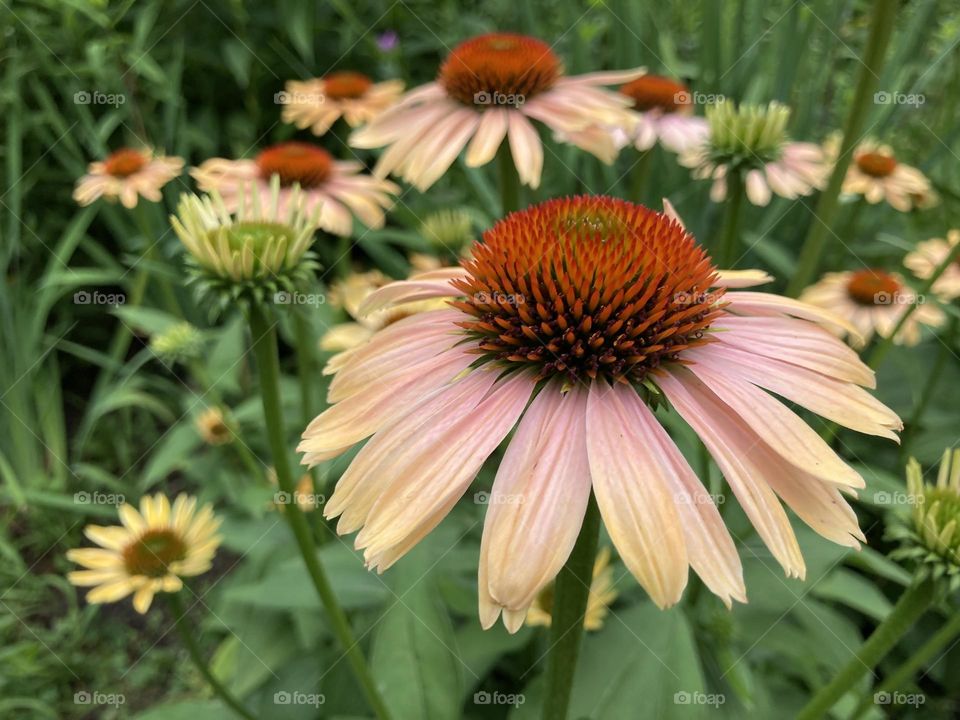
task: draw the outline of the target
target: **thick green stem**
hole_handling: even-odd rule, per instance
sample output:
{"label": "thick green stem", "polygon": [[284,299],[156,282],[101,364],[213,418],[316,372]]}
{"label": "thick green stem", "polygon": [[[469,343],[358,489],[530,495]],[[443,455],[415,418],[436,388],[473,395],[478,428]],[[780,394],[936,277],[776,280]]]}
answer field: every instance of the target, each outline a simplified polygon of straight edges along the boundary
{"label": "thick green stem", "polygon": [[581,530],[573,551],[556,579],[550,637],[550,646],[546,678],[546,690],[542,717],[546,720],[566,720],[575,670],[583,632],[583,622],[587,607],[595,557],[598,543],[600,520],[599,509],[591,493]]}
{"label": "thick green stem", "polygon": [[727,210],[723,230],[718,247],[716,260],[720,268],[728,269],[732,268],[737,259],[740,220],[745,192],[743,181],[739,172],[734,171],[727,177]]}
{"label": "thick green stem", "polygon": [[876,370],[892,346],[894,340],[909,319],[930,292],[934,284],[946,270],[960,255],[960,243],[957,243],[932,273],[917,290],[917,301],[910,305],[898,320],[892,331],[878,341],[868,359],[867,363],[872,369]]}
{"label": "thick green stem", "polygon": [[520,193],[519,176],[508,143],[504,140],[497,153],[502,205],[502,212],[504,216],[520,209]]}
{"label": "thick green stem", "polygon": [[887,46],[892,32],[898,0],[875,0],[872,15],[872,23],[851,106],[844,125],[843,135],[834,169],[826,188],[820,196],[816,207],[815,216],[801,251],[796,270],[787,287],[787,294],[795,298],[811,281],[817,273],[828,236],[839,206],[839,196],[846,173],[852,158],[852,150],[859,141],[880,75]]}
{"label": "thick green stem", "polygon": [[[284,514],[294,535],[308,572],[329,618],[330,624],[373,711],[380,720],[389,719],[389,713],[377,689],[359,645],[350,628],[346,615],[340,606],[320,562],[308,522],[295,501],[284,505]],[[265,424],[279,488],[291,498],[296,494],[286,442],[280,398],[278,345],[275,324],[271,323],[260,306],[252,304],[249,315],[254,354],[259,373]]]}
{"label": "thick green stem", "polygon": [[823,717],[844,694],[851,690],[864,674],[873,670],[927,609],[933,600],[934,583],[928,579],[913,584],[905,591],[889,614],[862,645],[855,655],[833,678],[827,685],[820,689],[799,714],[796,720],[813,720]]}
{"label": "thick green stem", "polygon": [[240,702],[213,674],[203,655],[191,630],[187,627],[185,607],[179,593],[173,593],[167,595],[174,618],[176,628],[191,658],[195,665],[217,696],[240,716],[249,720],[255,720],[255,716],[244,707]]}
{"label": "thick green stem", "polygon": [[[905,688],[907,684],[920,668],[924,666],[949,643],[953,641],[960,633],[960,613],[954,613],[950,620],[928,639],[924,644],[877,687],[875,693],[896,691]],[[862,699],[860,704],[849,720],[855,720],[865,713],[874,698],[873,694],[868,694]]]}
{"label": "thick green stem", "polygon": [[308,322],[299,308],[295,308],[293,314],[299,380],[301,397],[302,423],[304,427],[314,418],[314,393],[315,361],[314,342]]}

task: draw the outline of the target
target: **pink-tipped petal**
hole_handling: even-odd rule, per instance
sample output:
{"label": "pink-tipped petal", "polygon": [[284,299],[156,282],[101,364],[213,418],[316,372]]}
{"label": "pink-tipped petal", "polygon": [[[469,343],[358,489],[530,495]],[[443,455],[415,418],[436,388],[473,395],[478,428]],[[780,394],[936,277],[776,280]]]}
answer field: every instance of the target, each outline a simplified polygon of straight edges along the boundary
{"label": "pink-tipped petal", "polygon": [[673,498],[662,478],[662,466],[649,455],[646,438],[637,430],[636,417],[622,399],[623,393],[636,393],[632,388],[618,383],[612,388],[604,382],[593,382],[588,393],[586,428],[588,454],[595,495],[606,528],[626,565],[660,608],[675,604],[680,598],[687,581],[688,557],[682,526]]}
{"label": "pink-tipped petal", "polygon": [[[479,591],[484,598],[481,619],[486,629],[490,626],[501,608],[523,618],[539,591],[555,577],[566,561],[576,541],[587,505],[591,484],[585,437],[586,391],[577,387],[562,395],[559,382],[554,381],[542,389],[524,415],[505,453],[489,495],[480,552]],[[505,622],[512,633],[518,628],[511,628],[505,615]]]}
{"label": "pink-tipped petal", "polygon": [[739,291],[725,294],[724,299],[729,303],[728,310],[737,314],[752,315],[783,315],[796,317],[840,329],[856,337],[861,337],[856,328],[843,318],[825,309],[803,302],[782,296],[765,293]]}

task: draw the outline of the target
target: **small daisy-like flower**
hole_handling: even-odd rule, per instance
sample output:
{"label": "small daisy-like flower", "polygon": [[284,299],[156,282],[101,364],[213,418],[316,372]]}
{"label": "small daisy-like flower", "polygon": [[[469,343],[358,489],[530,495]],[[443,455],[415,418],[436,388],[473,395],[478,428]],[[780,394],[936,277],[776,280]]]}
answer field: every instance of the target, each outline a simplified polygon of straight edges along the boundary
{"label": "small daisy-like flower", "polygon": [[733,172],[742,177],[748,199],[755,205],[766,206],[774,193],[789,200],[808,195],[825,186],[830,174],[830,167],[823,149],[816,144],[790,141],[786,133],[790,109],[773,101],[768,106],[739,105],[726,101],[705,108],[710,131],[703,142],[680,155],[679,162],[686,167],[693,168],[695,178],[712,179],[711,200],[721,202],[727,196],[727,180]]}
{"label": "small daisy-like flower", "polygon": [[[363,345],[378,331],[399,320],[418,313],[445,307],[447,303],[441,299],[429,299],[401,304],[369,313],[361,312],[362,304],[376,291],[393,281],[377,270],[361,273],[354,273],[334,285],[330,294],[331,304],[341,307],[355,321],[337,324],[330,328],[320,340],[320,349],[342,353],[330,360],[324,374],[330,374],[347,356],[347,352]],[[434,278],[439,265],[432,256],[420,256],[425,259],[430,258],[436,265],[432,268],[421,267],[421,271],[411,276],[410,280],[415,281],[419,278],[426,280]]]}
{"label": "small daisy-like flower", "polygon": [[879,269],[862,269],[864,270],[826,273],[818,282],[803,291],[799,300],[825,309],[845,319],[857,331],[849,337],[854,347],[863,347],[875,333],[881,337],[888,337],[893,331],[903,314],[919,303],[892,342],[913,347],[921,340],[921,325],[938,326],[943,322],[943,314],[940,309],[918,297],[900,275]]}
{"label": "small daisy-like flower", "polygon": [[[586,610],[584,616],[583,625],[585,630],[590,631],[600,630],[607,615],[609,606],[614,602],[618,595],[614,587],[613,569],[610,565],[610,547],[604,547],[598,552],[594,565]],[[526,625],[551,627],[554,591],[554,583],[552,582],[537,595],[527,614]]]}
{"label": "small daisy-like flower", "polygon": [[216,446],[226,444],[233,440],[233,434],[227,422],[223,412],[218,406],[207,407],[197,418],[195,424],[200,435],[207,444]]}
{"label": "small daisy-like flower", "polygon": [[190,172],[201,190],[207,192],[217,190],[229,210],[238,208],[243,191],[256,184],[265,192],[274,176],[280,179],[280,207],[285,210],[293,196],[301,197],[308,215],[318,210],[316,226],[335,235],[346,236],[352,232],[354,215],[369,228],[381,228],[385,222],[385,211],[393,206],[393,197],[400,190],[394,183],[361,173],[362,165],[351,161],[336,161],[326,150],[312,143],[300,142],[285,142],[266,148],[252,160],[209,159]]}
{"label": "small daisy-like flower", "polygon": [[[954,229],[948,232],[946,239],[934,238],[918,243],[917,247],[904,258],[904,264],[918,278],[925,280],[929,279],[954,249],[960,240],[960,230]],[[938,296],[947,301],[960,297],[960,261],[954,261],[947,266],[944,271],[932,286],[932,291]]]}
{"label": "small daisy-like flower", "polygon": [[123,526],[87,526],[84,531],[86,537],[101,547],[68,550],[67,558],[86,569],[69,573],[68,581],[77,587],[94,587],[87,594],[87,601],[94,604],[116,602],[133,593],[133,606],[141,615],[148,610],[156,592],[177,592],[183,587],[181,578],[199,575],[209,570],[220,539],[216,533],[221,521],[214,516],[212,505],[207,505],[198,510],[196,499],[185,494],[178,495],[172,506],[163,494],[141,498],[139,513],[132,505],[124,504],[119,507],[119,517]]}
{"label": "small daisy-like flower", "polygon": [[299,448],[309,466],[336,456],[369,437],[339,481],[324,510],[327,517],[339,517],[338,533],[354,533],[368,565],[381,571],[391,566],[441,521],[468,488],[484,462],[515,428],[494,479],[491,495],[516,501],[490,504],[486,512],[479,566],[480,619],[489,628],[502,613],[508,630],[518,630],[538,594],[554,579],[572,551],[592,492],[619,557],[660,607],[679,601],[691,567],[725,603],[746,600],[740,559],[716,506],[654,413],[667,402],[694,429],[712,454],[759,534],[790,577],[805,575],[804,561],[781,500],[825,538],[855,548],[863,536],[842,494],[863,486],[863,480],[797,415],[769,392],[854,430],[891,438],[902,426],[896,415],[859,386],[874,387],[874,376],[853,351],[819,324],[849,327],[845,321],[817,307],[775,295],[737,290],[771,280],[760,271],[720,271],[675,217],[618,199],[590,196],[552,200],[509,215],[485,233],[461,266],[383,287],[368,298],[360,311],[373,311],[401,302],[446,297],[449,306],[393,322],[338,366],[327,395],[333,405],[308,425]]}
{"label": "small daisy-like flower", "polygon": [[[466,165],[477,168],[491,161],[506,137],[522,184],[539,187],[543,161],[543,145],[531,120],[536,120],[609,164],[618,153],[613,138],[599,126],[625,127],[631,131],[636,121],[627,98],[602,87],[630,80],[642,74],[643,69],[565,77],[561,62],[546,43],[528,36],[505,33],[493,33],[472,38],[455,47],[439,70],[437,80],[408,92],[400,101],[350,137],[351,144],[362,149],[389,146],[374,170],[381,177],[393,172],[423,192],[442,176],[466,145]],[[579,139],[591,127],[595,131]]]}
{"label": "small daisy-like flower", "polygon": [[403,91],[404,85],[402,81],[394,80],[376,83],[362,73],[350,71],[338,71],[319,78],[303,81],[288,81],[284,92],[277,95],[283,106],[282,120],[303,129],[309,128],[314,135],[323,136],[341,115],[350,127],[357,127],[370,121],[397,100]]}
{"label": "small daisy-like flower", "polygon": [[162,332],[155,334],[150,338],[149,347],[162,361],[169,364],[194,359],[200,356],[204,345],[204,339],[202,333],[194,326],[188,322],[184,321],[172,325]]}
{"label": "small daisy-like flower", "polygon": [[[906,212],[914,208],[926,208],[935,203],[937,197],[925,175],[917,169],[898,161],[891,147],[868,139],[859,144],[853,151],[853,157],[842,185],[841,192],[847,195],[862,195],[868,203],[875,204],[885,201],[896,210]],[[835,158],[839,152],[840,136],[835,134],[826,141],[824,146],[829,156]]]}
{"label": "small daisy-like flower", "polygon": [[222,291],[230,297],[239,297],[249,292],[259,298],[266,292],[288,291],[303,286],[312,275],[315,264],[308,250],[313,240],[319,208],[314,207],[310,216],[298,187],[282,188],[279,177],[274,176],[270,185],[265,188],[255,183],[250,185],[236,197],[235,211],[231,212],[218,192],[205,196],[182,194],[178,207],[178,214],[170,218],[172,226],[189,253],[195,276],[208,286],[204,288]]}
{"label": "small daisy-like flower", "polygon": [[906,472],[911,517],[909,526],[893,526],[891,534],[903,543],[903,547],[894,553],[894,557],[917,563],[919,576],[946,580],[949,591],[953,591],[960,587],[960,451],[947,449],[942,458],[936,484],[924,483],[921,465],[913,457],[908,462]]}
{"label": "small daisy-like flower", "polygon": [[638,150],[647,151],[659,141],[664,147],[675,153],[687,152],[703,144],[709,135],[709,125],[705,118],[694,116],[693,96],[686,85],[666,77],[648,74],[638,78],[622,86],[619,91],[632,100],[634,110],[638,112],[640,119],[630,139]]}
{"label": "small daisy-like flower", "polygon": [[136,207],[139,196],[156,203],[162,199],[161,188],[182,173],[184,162],[181,158],[156,155],[149,149],[124,148],[114,152],[104,160],[90,163],[88,167],[88,173],[78,180],[72,198],[81,206],[89,205],[101,197],[111,201],[119,200],[123,206],[129,209]]}

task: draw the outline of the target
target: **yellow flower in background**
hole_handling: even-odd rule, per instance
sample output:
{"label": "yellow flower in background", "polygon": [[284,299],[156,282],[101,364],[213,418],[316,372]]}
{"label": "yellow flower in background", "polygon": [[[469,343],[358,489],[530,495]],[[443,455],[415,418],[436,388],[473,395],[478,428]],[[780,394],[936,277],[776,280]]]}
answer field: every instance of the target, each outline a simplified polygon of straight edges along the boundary
{"label": "yellow flower in background", "polygon": [[[422,312],[446,307],[446,300],[431,298],[382,309],[366,314],[360,311],[362,304],[375,291],[393,281],[393,279],[376,270],[366,272],[354,273],[334,285],[330,292],[330,303],[341,308],[354,320],[332,326],[321,338],[320,346],[322,350],[344,353],[365,344],[377,331],[403,318]],[[411,276],[410,280],[429,275],[441,266],[435,257],[427,255],[411,256],[411,263],[420,271]],[[342,357],[338,355],[331,359],[331,363],[336,367]]]}
{"label": "yellow flower in background", "polygon": [[[598,553],[594,565],[586,612],[584,618],[584,628],[590,632],[601,629],[609,607],[619,595],[614,588],[613,569],[610,565],[610,547],[602,547]],[[537,625],[549,627],[551,625],[554,589],[554,582],[540,592],[527,612],[526,621],[527,625]]]}
{"label": "yellow flower in background", "polygon": [[[304,512],[312,512],[322,503],[323,497],[315,492],[312,475],[305,473],[299,478],[292,495],[279,490],[275,494],[269,508],[283,512],[286,505],[294,503]],[[275,467],[270,467],[267,471],[267,479],[271,486],[278,488],[278,481]]]}
{"label": "yellow flower in background", "polygon": [[209,504],[197,510],[197,499],[181,493],[171,505],[166,495],[158,494],[141,498],[139,513],[133,506],[125,503],[117,510],[123,526],[106,526],[88,525],[84,531],[86,537],[101,547],[68,550],[67,558],[85,569],[68,573],[67,580],[76,587],[92,587],[85,598],[92,604],[116,602],[133,593],[133,606],[141,615],[148,610],[156,592],[177,592],[183,587],[181,578],[199,575],[210,569],[213,558],[221,540],[216,533],[220,523]]}
{"label": "yellow flower in background", "polygon": [[[900,161],[890,146],[868,139],[860,143],[853,151],[853,158],[843,182],[841,192],[848,195],[862,195],[869,204],[877,204],[884,200],[896,210],[903,212],[916,208],[926,209],[936,202],[938,196],[933,191],[927,177],[919,170]],[[823,144],[828,156],[835,159],[839,151],[840,135],[834,134]]]}
{"label": "yellow flower in background", "polygon": [[353,128],[367,123],[395,102],[403,92],[404,84],[401,80],[392,80],[376,83],[362,73],[351,71],[340,71],[305,81],[288,81],[283,92],[277,94],[277,100],[283,105],[282,120],[301,129],[309,128],[314,135],[323,136],[341,116]]}
{"label": "yellow flower in background", "polygon": [[156,203],[162,199],[161,188],[182,173],[184,159],[153,154],[153,150],[145,149],[123,148],[116,151],[103,160],[89,163],[88,173],[79,179],[72,197],[81,206],[89,205],[101,197],[111,201],[119,200],[123,206],[129,209],[136,207],[139,196]]}
{"label": "yellow flower in background", "polygon": [[208,445],[222,445],[233,441],[233,434],[221,409],[215,406],[206,408],[196,419],[196,426],[200,435]]}

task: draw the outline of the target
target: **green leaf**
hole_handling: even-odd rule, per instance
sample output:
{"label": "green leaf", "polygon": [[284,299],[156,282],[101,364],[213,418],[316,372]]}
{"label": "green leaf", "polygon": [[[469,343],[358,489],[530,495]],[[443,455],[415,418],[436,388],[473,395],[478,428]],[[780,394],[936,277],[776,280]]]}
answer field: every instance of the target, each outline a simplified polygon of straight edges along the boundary
{"label": "green leaf", "polygon": [[396,720],[436,720],[461,718],[464,669],[458,657],[452,625],[436,591],[435,581],[430,572],[436,559],[428,543],[423,543],[397,564],[390,573],[395,597],[391,597],[383,620],[377,628],[371,658],[372,672]]}

